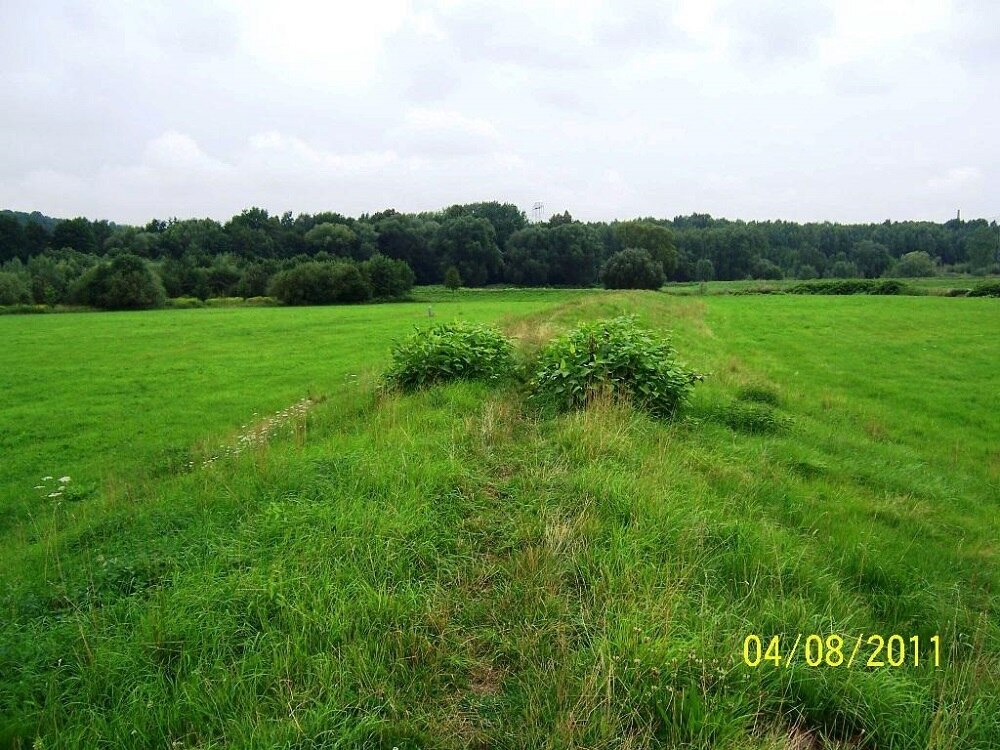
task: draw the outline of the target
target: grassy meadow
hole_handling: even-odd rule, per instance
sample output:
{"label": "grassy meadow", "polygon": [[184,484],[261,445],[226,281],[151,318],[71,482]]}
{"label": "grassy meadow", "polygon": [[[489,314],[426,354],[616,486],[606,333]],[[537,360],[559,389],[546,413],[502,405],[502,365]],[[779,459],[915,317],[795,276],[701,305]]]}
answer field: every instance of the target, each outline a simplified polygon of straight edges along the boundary
{"label": "grassy meadow", "polygon": [[[0,317],[0,748],[662,748],[988,748],[1000,746],[1000,460],[998,300],[981,298],[674,295],[650,292],[434,292],[420,303],[316,308],[230,308]],[[659,422],[625,406],[599,401],[583,412],[544,418],[527,406],[518,385],[451,384],[410,395],[378,395],[374,386],[393,339],[428,320],[493,321],[528,353],[578,322],[630,312],[656,329],[670,330],[683,359],[708,376],[675,421]],[[810,635],[866,635],[918,637],[920,664],[813,666],[791,644]],[[748,634],[778,635],[786,662],[748,667],[742,652]],[[765,401],[773,422],[760,424],[746,405]],[[932,637],[939,636],[941,664],[933,666]]]}

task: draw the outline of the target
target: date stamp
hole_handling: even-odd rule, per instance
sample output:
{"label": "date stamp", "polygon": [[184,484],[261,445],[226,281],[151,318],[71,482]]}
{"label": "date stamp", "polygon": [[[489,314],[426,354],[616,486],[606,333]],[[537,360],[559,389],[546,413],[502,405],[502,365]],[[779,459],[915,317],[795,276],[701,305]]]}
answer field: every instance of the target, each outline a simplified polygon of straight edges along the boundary
{"label": "date stamp", "polygon": [[917,634],[907,638],[897,634],[887,636],[861,633],[856,635],[822,634],[796,634],[795,638],[774,635],[767,637],[752,633],[743,640],[743,662],[750,667],[771,666],[775,668],[788,667],[795,663],[803,663],[810,667],[850,667],[873,668],[914,666],[940,666],[941,638],[937,635],[922,639]]}

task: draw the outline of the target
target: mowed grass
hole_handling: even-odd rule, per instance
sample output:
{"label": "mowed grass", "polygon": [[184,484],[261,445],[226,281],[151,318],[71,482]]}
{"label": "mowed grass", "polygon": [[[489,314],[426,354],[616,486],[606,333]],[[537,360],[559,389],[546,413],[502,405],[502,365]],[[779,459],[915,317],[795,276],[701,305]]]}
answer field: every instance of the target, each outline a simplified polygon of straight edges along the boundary
{"label": "mowed grass", "polygon": [[4,383],[0,395],[0,499],[0,534],[21,522],[24,512],[38,508],[38,484],[43,476],[71,476],[76,487],[95,495],[120,486],[135,488],[176,471],[190,461],[212,455],[244,425],[269,416],[308,396],[356,398],[376,364],[386,361],[390,341],[430,321],[455,319],[492,320],[504,314],[527,313],[582,293],[522,291],[478,302],[471,294],[453,294],[446,304],[429,303],[301,308],[258,308],[179,310],[95,315],[86,313],[0,317],[0,370]]}
{"label": "mowed grass", "polygon": [[[984,748],[1000,746],[1000,639],[997,604],[1000,473],[998,304],[990,299],[766,297],[675,298],[655,293],[577,293],[460,295],[435,304],[437,318],[497,319],[529,351],[576,322],[633,310],[651,325],[675,330],[675,345],[693,367],[710,374],[681,418],[665,425],[611,402],[551,420],[532,413],[517,386],[454,385],[409,396],[375,396],[370,376],[388,360],[388,339],[426,321],[426,305],[312,309],[207,310],[0,319],[4,340],[31,344],[3,349],[3,543],[0,565],[0,743],[13,747],[472,747]],[[920,636],[920,667],[807,666],[802,651],[790,666],[745,666],[741,650],[749,633],[781,636],[785,655],[799,633]],[[218,444],[236,444],[244,425],[308,396],[319,402],[303,417],[290,417],[267,441],[228,457]],[[69,498],[44,498],[30,485],[65,472],[90,489]],[[941,638],[941,665],[931,665],[933,635]]]}

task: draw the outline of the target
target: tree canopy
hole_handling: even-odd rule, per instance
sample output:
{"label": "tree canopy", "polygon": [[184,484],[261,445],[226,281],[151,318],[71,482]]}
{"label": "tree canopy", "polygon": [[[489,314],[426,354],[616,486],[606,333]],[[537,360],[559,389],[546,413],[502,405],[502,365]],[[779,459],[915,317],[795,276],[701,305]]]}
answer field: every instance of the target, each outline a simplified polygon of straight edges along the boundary
{"label": "tree canopy", "polygon": [[846,278],[939,273],[944,270],[982,274],[1000,271],[1000,227],[983,219],[859,224],[731,221],[699,213],[667,219],[648,217],[612,222],[579,222],[567,211],[555,212],[548,221],[531,223],[514,204],[488,201],[451,206],[434,212],[405,213],[390,209],[353,218],[334,211],[275,215],[260,207],[250,207],[224,223],[209,219],[154,219],[141,226],[125,226],[79,217],[59,221],[36,213],[0,211],[0,272],[16,275],[18,283],[6,281],[6,299],[22,299],[26,287],[32,303],[69,303],[80,277],[124,254],[144,260],[171,297],[259,296],[265,294],[276,275],[304,263],[353,262],[376,297],[394,296],[409,276],[391,261],[406,264],[416,284],[441,284],[446,270],[454,266],[464,285],[506,284],[587,287],[602,283],[601,269],[626,248],[645,251],[668,281],[799,278]]}

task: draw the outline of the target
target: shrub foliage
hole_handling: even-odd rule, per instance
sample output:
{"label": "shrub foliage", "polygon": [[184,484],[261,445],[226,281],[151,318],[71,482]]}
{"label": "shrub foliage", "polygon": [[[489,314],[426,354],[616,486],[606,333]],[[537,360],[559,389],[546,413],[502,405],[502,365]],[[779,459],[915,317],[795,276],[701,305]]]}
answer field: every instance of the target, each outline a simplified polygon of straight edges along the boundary
{"label": "shrub foliage", "polygon": [[21,277],[13,273],[5,272],[0,272],[0,306],[30,304],[32,297],[28,286]]}
{"label": "shrub foliage", "polygon": [[365,279],[371,288],[373,296],[378,299],[401,299],[409,295],[413,285],[415,277],[413,272],[405,262],[392,259],[380,254],[375,254],[361,265]]}
{"label": "shrub foliage", "polygon": [[983,282],[967,293],[969,297],[1000,297],[1000,281],[993,280]]}
{"label": "shrub foliage", "polygon": [[893,279],[832,279],[805,282],[788,287],[786,291],[791,294],[842,295],[864,294],[879,295],[900,295],[917,294],[916,290],[903,282]]}
{"label": "shrub foliage", "polygon": [[465,379],[498,380],[511,374],[515,364],[512,343],[495,327],[464,322],[438,324],[430,328],[417,331],[393,347],[391,367],[383,375],[383,383],[386,388],[408,391],[445,381]]}
{"label": "shrub foliage", "polygon": [[634,317],[619,317],[582,325],[553,341],[540,353],[536,371],[530,383],[532,398],[538,402],[561,410],[584,407],[597,393],[609,392],[613,398],[626,400],[658,417],[670,417],[686,398],[695,383],[704,377],[679,362],[669,339],[641,327]]}
{"label": "shrub foliage", "polygon": [[278,273],[272,278],[269,290],[270,295],[289,305],[318,305],[345,302],[362,302],[372,298],[372,289],[364,275],[356,264],[350,261],[321,262],[316,261],[298,264],[292,268]]}
{"label": "shrub foliage", "polygon": [[643,249],[627,248],[612,256],[605,265],[602,272],[602,280],[605,288],[614,289],[659,289],[663,284],[665,279],[662,264],[653,259],[649,252]]}
{"label": "shrub foliage", "polygon": [[161,307],[165,304],[166,296],[162,282],[143,259],[129,254],[116,256],[110,263],[102,263],[93,267],[83,274],[76,284],[73,297],[83,304],[106,310],[123,310],[146,309]]}

